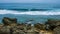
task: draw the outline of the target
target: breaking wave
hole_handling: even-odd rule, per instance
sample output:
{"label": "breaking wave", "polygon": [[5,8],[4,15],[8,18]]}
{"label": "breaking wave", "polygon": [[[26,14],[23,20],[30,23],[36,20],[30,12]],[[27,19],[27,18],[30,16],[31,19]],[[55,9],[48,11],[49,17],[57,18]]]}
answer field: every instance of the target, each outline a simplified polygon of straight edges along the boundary
{"label": "breaking wave", "polygon": [[20,14],[23,15],[60,15],[60,9],[57,9],[57,10],[45,11],[24,11],[26,12],[19,11],[7,10],[0,10],[0,14],[9,14],[20,15]]}

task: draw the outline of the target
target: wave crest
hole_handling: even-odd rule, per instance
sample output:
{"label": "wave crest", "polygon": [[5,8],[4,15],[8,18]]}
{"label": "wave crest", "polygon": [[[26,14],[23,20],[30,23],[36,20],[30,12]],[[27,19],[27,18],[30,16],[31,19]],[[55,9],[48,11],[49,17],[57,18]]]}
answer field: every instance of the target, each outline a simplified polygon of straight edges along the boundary
{"label": "wave crest", "polygon": [[23,15],[60,15],[60,8],[59,10],[55,10],[47,11],[27,11],[25,12],[19,11],[7,10],[0,10],[0,14],[9,14],[20,15],[20,14]]}

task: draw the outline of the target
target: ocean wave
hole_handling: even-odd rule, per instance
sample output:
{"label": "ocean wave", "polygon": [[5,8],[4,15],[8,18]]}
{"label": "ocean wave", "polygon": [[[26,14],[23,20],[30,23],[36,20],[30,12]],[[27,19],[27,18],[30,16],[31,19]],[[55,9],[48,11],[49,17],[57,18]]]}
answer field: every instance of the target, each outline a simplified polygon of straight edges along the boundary
{"label": "ocean wave", "polygon": [[48,11],[53,9],[35,9],[37,8],[33,9],[34,8],[30,9],[28,9],[24,8],[26,9],[15,8],[11,8],[6,10],[10,10],[21,11]]}
{"label": "ocean wave", "polygon": [[25,12],[19,11],[7,10],[0,10],[0,14],[9,14],[20,15],[20,14],[23,15],[60,15],[60,8],[59,10],[55,10],[47,11],[27,11]]}

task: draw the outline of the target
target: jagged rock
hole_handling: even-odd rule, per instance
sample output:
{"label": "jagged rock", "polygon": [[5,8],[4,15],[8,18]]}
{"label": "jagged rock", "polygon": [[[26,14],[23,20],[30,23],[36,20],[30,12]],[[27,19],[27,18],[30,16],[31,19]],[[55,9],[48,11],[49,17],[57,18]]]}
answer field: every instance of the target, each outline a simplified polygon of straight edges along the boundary
{"label": "jagged rock", "polygon": [[0,34],[10,34],[10,29],[6,26],[2,27],[0,30]]}
{"label": "jagged rock", "polygon": [[48,19],[48,21],[44,24],[46,25],[46,29],[49,29],[53,30],[56,26],[60,26],[60,20],[58,20]]}
{"label": "jagged rock", "polygon": [[6,24],[17,23],[17,19],[16,18],[12,18],[4,17],[2,21],[4,25],[5,24],[6,26]]}
{"label": "jagged rock", "polygon": [[48,30],[40,30],[39,34],[54,34],[54,31]]}
{"label": "jagged rock", "polygon": [[25,25],[21,24],[20,24],[16,26],[18,27],[17,28],[21,30],[24,30]]}
{"label": "jagged rock", "polygon": [[45,25],[43,24],[37,23],[36,25],[35,23],[35,28],[40,29],[45,29]]}
{"label": "jagged rock", "polygon": [[49,20],[45,23],[48,24],[57,26],[60,25],[60,20],[48,19]]}
{"label": "jagged rock", "polygon": [[60,26],[56,26],[58,27],[54,28],[54,34],[60,34]]}
{"label": "jagged rock", "polygon": [[30,23],[29,25],[28,23],[27,28],[27,30],[30,30],[32,28]]}

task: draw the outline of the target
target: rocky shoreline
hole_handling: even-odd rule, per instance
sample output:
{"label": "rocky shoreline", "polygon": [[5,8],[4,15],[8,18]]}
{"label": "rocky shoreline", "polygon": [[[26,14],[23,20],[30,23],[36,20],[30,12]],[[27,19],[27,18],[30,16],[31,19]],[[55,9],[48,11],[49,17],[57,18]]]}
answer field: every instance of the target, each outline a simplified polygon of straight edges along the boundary
{"label": "rocky shoreline", "polygon": [[[2,19],[2,23],[4,24],[0,24],[0,34],[60,34],[60,20],[59,20],[48,19],[47,23],[46,21],[45,24],[43,24],[37,23],[33,25],[34,24],[21,23],[22,24],[18,23],[17,24],[17,19],[15,18],[11,18],[5,17]],[[32,21],[34,20],[29,20]]]}

